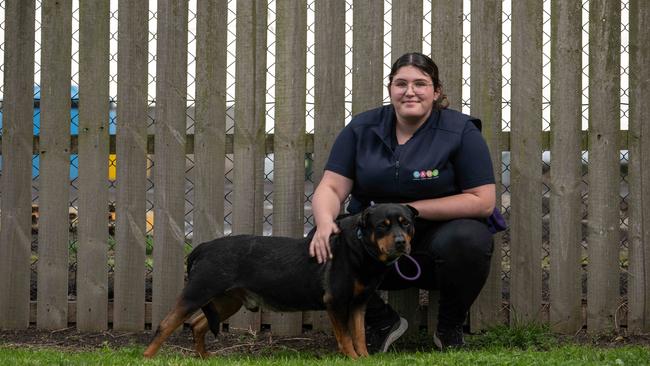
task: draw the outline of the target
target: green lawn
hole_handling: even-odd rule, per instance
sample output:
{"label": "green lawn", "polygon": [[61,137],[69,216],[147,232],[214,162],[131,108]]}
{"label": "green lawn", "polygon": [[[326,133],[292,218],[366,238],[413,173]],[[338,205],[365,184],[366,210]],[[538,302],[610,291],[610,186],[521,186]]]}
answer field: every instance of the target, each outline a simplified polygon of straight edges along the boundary
{"label": "green lawn", "polygon": [[283,351],[267,355],[248,355],[242,354],[223,357],[214,357],[208,360],[201,360],[179,353],[168,351],[163,352],[153,360],[142,359],[143,347],[132,347],[115,350],[107,349],[90,352],[66,352],[44,348],[40,349],[8,348],[0,346],[0,365],[83,365],[90,364],[113,365],[279,365],[287,366],[298,365],[421,365],[576,365],[650,365],[650,348],[639,346],[631,346],[603,349],[586,346],[569,345],[555,347],[546,351],[497,348],[441,353],[437,352],[393,353],[378,355],[356,361],[334,354],[323,357],[317,357],[307,354]]}
{"label": "green lawn", "polygon": [[[215,356],[207,360],[196,359],[191,351],[168,344],[164,345],[157,357],[152,360],[146,360],[142,356],[145,347],[139,344],[113,348],[108,342],[93,348],[72,347],[62,348],[14,343],[0,343],[0,365],[240,365],[373,365],[526,365],[650,365],[650,347],[647,342],[648,338],[643,337],[633,345],[620,346],[612,335],[583,339],[577,343],[575,338],[559,337],[552,334],[546,326],[529,325],[511,328],[504,326],[495,327],[482,334],[467,337],[468,347],[461,351],[442,352],[430,351],[433,347],[430,336],[423,333],[409,339],[401,339],[391,352],[355,361],[338,354],[328,345],[320,344],[318,340],[300,348],[291,346],[286,342],[270,343],[265,337],[247,335],[235,336],[235,346],[223,348],[232,351],[223,356]],[[249,345],[252,340],[261,348],[246,351],[237,345]]]}

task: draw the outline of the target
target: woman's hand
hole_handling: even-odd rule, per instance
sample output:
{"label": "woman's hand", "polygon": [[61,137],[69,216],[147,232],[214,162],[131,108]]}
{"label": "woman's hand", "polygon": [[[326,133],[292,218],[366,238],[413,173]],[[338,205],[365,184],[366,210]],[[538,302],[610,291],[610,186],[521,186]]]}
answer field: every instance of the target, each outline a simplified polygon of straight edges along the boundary
{"label": "woman's hand", "polygon": [[325,170],[320,182],[314,193],[312,201],[312,208],[315,222],[317,228],[310,244],[309,251],[310,256],[316,257],[318,263],[322,263],[332,258],[331,250],[329,242],[331,234],[336,234],[340,231],[334,220],[340,212],[342,203],[352,190],[353,181],[347,177],[331,171]]}
{"label": "woman's hand", "polygon": [[318,225],[315,233],[310,244],[309,251],[310,256],[315,257],[320,265],[333,257],[331,252],[330,243],[330,236],[334,234],[338,234],[340,231],[335,222],[331,221],[329,223]]}

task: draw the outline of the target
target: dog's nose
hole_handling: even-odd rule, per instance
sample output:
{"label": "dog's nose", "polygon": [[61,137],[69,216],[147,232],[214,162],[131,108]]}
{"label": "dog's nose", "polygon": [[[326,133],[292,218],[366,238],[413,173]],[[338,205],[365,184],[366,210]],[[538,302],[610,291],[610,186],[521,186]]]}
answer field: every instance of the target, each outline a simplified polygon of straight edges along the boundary
{"label": "dog's nose", "polygon": [[403,235],[400,234],[395,236],[395,247],[396,251],[403,252],[405,251],[406,247],[406,241]]}

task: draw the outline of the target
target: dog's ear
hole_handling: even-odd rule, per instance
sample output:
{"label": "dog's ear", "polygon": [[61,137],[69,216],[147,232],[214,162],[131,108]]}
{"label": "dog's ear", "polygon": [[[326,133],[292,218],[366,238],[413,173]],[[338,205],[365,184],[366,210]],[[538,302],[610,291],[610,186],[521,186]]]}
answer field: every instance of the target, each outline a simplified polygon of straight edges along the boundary
{"label": "dog's ear", "polygon": [[366,228],[368,221],[368,219],[372,209],[370,206],[362,211],[359,217],[358,223],[358,227],[362,228]]}
{"label": "dog's ear", "polygon": [[419,216],[419,211],[417,209],[410,205],[406,204],[405,206],[411,211],[413,218],[415,218]]}

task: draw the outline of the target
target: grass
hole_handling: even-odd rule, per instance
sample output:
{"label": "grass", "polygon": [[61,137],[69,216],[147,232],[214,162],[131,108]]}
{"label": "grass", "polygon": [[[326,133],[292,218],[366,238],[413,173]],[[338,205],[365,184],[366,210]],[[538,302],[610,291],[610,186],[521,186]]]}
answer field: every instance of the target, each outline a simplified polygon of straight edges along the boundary
{"label": "grass", "polygon": [[319,358],[308,354],[282,351],[267,355],[251,355],[241,354],[223,357],[214,357],[208,360],[200,360],[180,353],[164,352],[153,360],[144,360],[141,355],[143,347],[131,347],[114,350],[108,348],[90,352],[67,352],[49,349],[0,348],[0,365],[83,365],[90,364],[113,365],[279,365],[287,366],[298,365],[406,365],[572,365],[648,365],[650,361],[650,350],[641,346],[629,346],[618,348],[603,349],[586,346],[569,345],[557,347],[547,351],[495,348],[441,353],[435,352],[393,353],[378,355],[356,361],[334,354]]}
{"label": "grass", "polygon": [[485,334],[468,337],[468,346],[466,350],[441,353],[427,349],[408,352],[392,352],[354,361],[334,353],[323,355],[289,349],[276,348],[262,351],[258,354],[241,353],[201,360],[167,347],[153,360],[142,359],[143,346],[135,346],[113,349],[107,346],[93,351],[69,351],[47,348],[17,348],[0,345],[0,365],[85,365],[89,364],[116,365],[279,365],[287,366],[300,365],[370,365],[374,366],[387,365],[574,365],[650,365],[650,348],[646,346],[631,346],[598,348],[592,345],[580,345],[561,342],[543,326],[527,326],[511,328],[499,327],[488,330]]}

